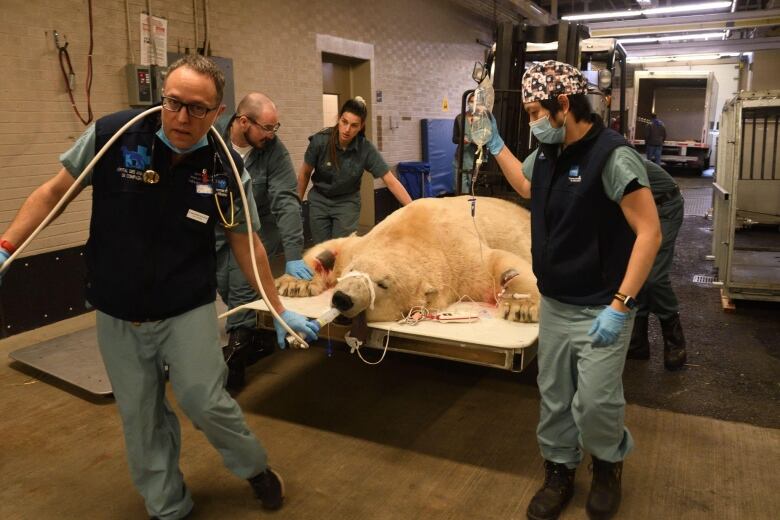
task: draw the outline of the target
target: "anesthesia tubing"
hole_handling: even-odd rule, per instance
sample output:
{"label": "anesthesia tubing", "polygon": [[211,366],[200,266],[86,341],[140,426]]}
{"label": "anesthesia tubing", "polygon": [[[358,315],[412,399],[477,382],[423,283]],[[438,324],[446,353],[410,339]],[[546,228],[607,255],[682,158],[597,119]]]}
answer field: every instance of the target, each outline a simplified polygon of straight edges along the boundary
{"label": "anesthesia tubing", "polygon": [[[115,133],[90,162],[42,222],[3,264],[0,268],[0,273],[5,272],[15,259],[34,239],[42,230],[52,222],[81,186],[81,182],[118,138],[130,127],[138,121],[151,114],[162,110],[162,106],[156,106],[141,113],[130,120]],[[247,228],[247,235],[252,266],[254,276],[262,297],[264,301],[269,302],[262,284],[257,266],[254,245],[252,224],[250,219],[246,217],[250,214],[248,202],[238,169],[227,146],[218,131],[212,126],[209,130],[220,144],[227,157],[233,171],[241,197]],[[308,348],[306,341],[287,324],[269,303],[268,307],[275,320],[279,322],[287,332],[295,338],[297,344],[304,348]]]}

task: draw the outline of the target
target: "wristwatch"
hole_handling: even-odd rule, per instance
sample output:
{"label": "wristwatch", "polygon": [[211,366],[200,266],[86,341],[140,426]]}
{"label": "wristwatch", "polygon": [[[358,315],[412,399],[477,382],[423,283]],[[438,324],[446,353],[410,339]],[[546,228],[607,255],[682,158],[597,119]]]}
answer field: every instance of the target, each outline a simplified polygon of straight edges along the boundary
{"label": "wristwatch", "polygon": [[628,309],[635,309],[638,303],[634,297],[617,292],[614,296],[614,298],[622,302]]}

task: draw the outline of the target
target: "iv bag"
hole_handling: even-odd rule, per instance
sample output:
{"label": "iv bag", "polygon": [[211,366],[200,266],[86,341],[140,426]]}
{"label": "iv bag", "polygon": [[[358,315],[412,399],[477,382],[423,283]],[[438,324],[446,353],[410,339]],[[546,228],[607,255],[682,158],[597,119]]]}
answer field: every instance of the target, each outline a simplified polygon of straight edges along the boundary
{"label": "iv bag", "polygon": [[489,112],[483,109],[473,114],[470,124],[471,141],[478,146],[484,146],[490,139],[492,135],[492,127],[490,119]]}
{"label": "iv bag", "polygon": [[474,97],[474,104],[475,112],[481,108],[491,112],[493,111],[495,94],[491,78],[488,76],[483,79],[475,90],[473,95]]}
{"label": "iv bag", "polygon": [[474,91],[472,105],[473,112],[470,125],[471,135],[471,141],[478,146],[483,146],[490,140],[492,133],[492,127],[490,119],[490,113],[493,108],[495,96],[491,78],[486,76]]}

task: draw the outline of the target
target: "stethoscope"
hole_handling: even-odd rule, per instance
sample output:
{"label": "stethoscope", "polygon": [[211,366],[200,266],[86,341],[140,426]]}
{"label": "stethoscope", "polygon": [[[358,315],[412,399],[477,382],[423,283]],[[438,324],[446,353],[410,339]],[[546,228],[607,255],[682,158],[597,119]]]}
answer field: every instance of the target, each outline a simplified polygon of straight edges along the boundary
{"label": "stethoscope", "polygon": [[[200,193],[206,194],[210,191],[213,197],[218,214],[221,221],[221,225],[226,229],[232,229],[238,225],[235,220],[235,208],[232,193],[230,189],[228,177],[222,159],[216,150],[216,146],[210,134],[207,137],[208,144],[213,151],[212,182],[209,184],[208,175],[204,173],[203,183],[196,185],[196,190]],[[142,180],[145,184],[152,185],[157,185],[160,181],[160,175],[154,168],[155,148],[158,137],[155,136],[152,142],[150,159],[150,163],[147,169],[142,173]],[[219,197],[227,197],[229,201],[230,215],[229,221],[223,212]],[[217,169],[218,164],[220,169]],[[218,171],[223,173],[216,173]]]}

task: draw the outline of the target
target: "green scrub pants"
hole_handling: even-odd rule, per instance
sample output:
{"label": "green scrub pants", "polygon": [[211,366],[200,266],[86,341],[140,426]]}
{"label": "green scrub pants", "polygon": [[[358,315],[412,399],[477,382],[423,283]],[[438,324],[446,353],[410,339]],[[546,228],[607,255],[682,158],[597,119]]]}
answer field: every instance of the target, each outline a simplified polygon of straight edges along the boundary
{"label": "green scrub pants", "polygon": [[684,210],[684,198],[679,195],[657,207],[659,216],[662,234],[662,242],[652,268],[644,285],[637,297],[639,304],[637,315],[645,317],[652,312],[661,320],[667,320],[679,312],[679,305],[671,283],[669,274],[673,263],[675,243],[679,230],[683,222]]}
{"label": "green scrub pants", "polygon": [[123,423],[127,457],[133,482],[143,497],[149,515],[168,520],[182,518],[192,509],[193,503],[179,466],[181,440],[179,422],[165,396],[164,364],[168,364],[171,387],[181,408],[197,429],[203,432],[220,454],[226,467],[242,480],[252,477],[267,469],[266,451],[248,427],[238,405],[225,389],[226,367],[220,347],[215,303],[211,303],[162,321],[140,323],[126,322],[97,311],[98,343]]}
{"label": "green scrub pants", "polygon": [[541,302],[538,359],[539,371],[537,381],[541,396],[540,421],[537,430],[537,437],[543,458],[550,461],[565,464],[572,469],[581,462],[583,448],[599,459],[609,462],[622,461],[633,447],[632,437],[624,425],[625,400],[623,395],[622,374],[633,323],[633,313],[624,325],[616,343],[603,347],[592,347],[593,336],[587,335],[594,320],[604,307],[600,306],[589,307],[565,304],[543,295]]}
{"label": "green scrub pants", "polygon": [[[217,252],[217,291],[229,310],[241,305],[258,300],[260,297],[246,279],[237,262],[229,245],[225,243]],[[271,214],[261,218],[261,228],[258,232],[269,259],[282,249],[281,244],[281,236]],[[244,327],[253,329],[257,327],[257,315],[255,311],[249,310],[235,313],[227,317],[225,330],[228,334],[233,330]]]}
{"label": "green scrub pants", "polygon": [[346,237],[357,230],[359,221],[361,205],[360,192],[331,198],[322,195],[315,189],[309,190],[309,223],[313,241],[317,244],[333,238]]}

